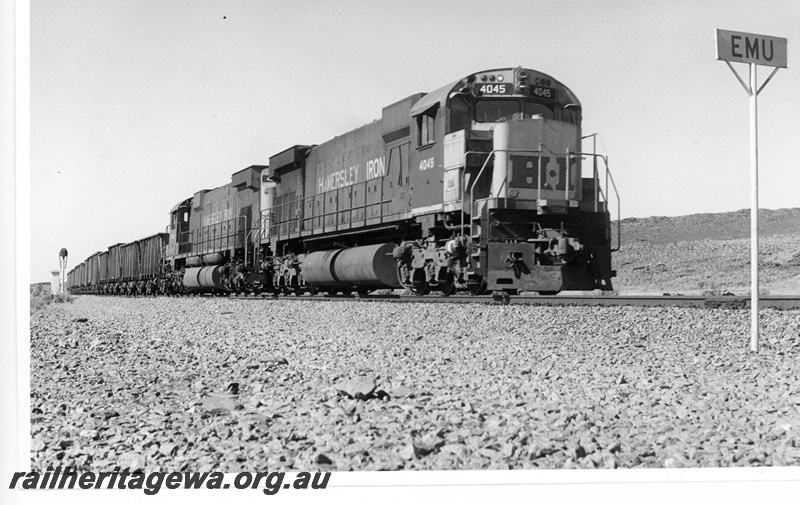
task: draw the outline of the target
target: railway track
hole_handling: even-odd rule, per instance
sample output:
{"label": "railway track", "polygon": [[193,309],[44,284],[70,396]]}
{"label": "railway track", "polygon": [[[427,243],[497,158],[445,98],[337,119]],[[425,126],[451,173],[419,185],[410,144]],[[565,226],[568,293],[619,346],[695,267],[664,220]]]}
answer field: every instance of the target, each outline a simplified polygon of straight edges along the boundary
{"label": "railway track", "polygon": [[[283,298],[307,301],[350,301],[371,302],[375,301],[405,303],[466,303],[528,305],[544,305],[548,306],[561,305],[598,306],[651,306],[709,308],[750,308],[750,297],[738,296],[682,296],[676,295],[654,296],[607,296],[573,295],[544,296],[538,295],[519,295],[508,297],[488,295],[477,296],[465,295],[455,295],[447,297],[437,296],[419,296],[406,294],[378,295],[314,295],[305,294],[300,296],[288,295],[229,296],[231,299],[248,300],[258,300]],[[760,308],[800,309],[800,296],[767,296],[759,299]]]}

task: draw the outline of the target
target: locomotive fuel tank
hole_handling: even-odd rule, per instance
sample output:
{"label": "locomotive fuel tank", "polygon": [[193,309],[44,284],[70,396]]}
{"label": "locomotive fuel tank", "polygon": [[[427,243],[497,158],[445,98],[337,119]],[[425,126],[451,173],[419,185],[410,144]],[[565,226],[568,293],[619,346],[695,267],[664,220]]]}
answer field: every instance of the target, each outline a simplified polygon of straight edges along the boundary
{"label": "locomotive fuel tank", "polygon": [[373,245],[313,252],[306,256],[302,264],[302,273],[306,284],[324,288],[350,288],[354,287],[378,289],[395,288],[401,288],[397,275],[396,260],[391,256],[396,244],[391,243]]}
{"label": "locomotive fuel tank", "polygon": [[193,256],[186,259],[186,265],[190,267],[198,267],[202,265],[202,258],[199,256]]}
{"label": "locomotive fuel tank", "polygon": [[225,258],[221,253],[210,253],[212,254],[207,254],[203,256],[203,263],[207,265],[215,265],[219,264],[223,262]]}
{"label": "locomotive fuel tank", "polygon": [[187,289],[194,291],[209,291],[213,290],[224,291],[229,291],[222,281],[221,266],[207,266],[198,268],[187,268],[184,274],[183,282]]}

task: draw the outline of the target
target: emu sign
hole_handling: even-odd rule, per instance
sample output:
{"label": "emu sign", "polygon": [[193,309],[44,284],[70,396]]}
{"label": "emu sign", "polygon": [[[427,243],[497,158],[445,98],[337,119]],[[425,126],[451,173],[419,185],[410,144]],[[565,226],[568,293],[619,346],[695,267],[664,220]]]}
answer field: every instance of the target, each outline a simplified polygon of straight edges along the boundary
{"label": "emu sign", "polygon": [[787,68],[787,39],[785,38],[716,29],[717,59],[732,62],[753,63],[759,65],[783,68]]}
{"label": "emu sign", "polygon": [[[758,103],[757,96],[780,68],[787,68],[787,39],[785,38],[716,29],[716,38],[717,60],[725,61],[749,96],[750,110],[751,205],[751,351],[758,352],[759,318],[758,223],[758,134],[757,121]],[[749,86],[745,82],[730,62],[746,63],[749,67]],[[772,72],[762,84],[758,83],[757,69],[759,65],[774,67]]]}

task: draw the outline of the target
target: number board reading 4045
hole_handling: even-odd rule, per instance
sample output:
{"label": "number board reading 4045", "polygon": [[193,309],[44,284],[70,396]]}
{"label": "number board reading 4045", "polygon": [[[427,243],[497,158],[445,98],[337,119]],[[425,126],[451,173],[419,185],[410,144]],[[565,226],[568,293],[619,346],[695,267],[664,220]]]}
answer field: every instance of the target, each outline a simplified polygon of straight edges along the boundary
{"label": "number board reading 4045", "polygon": [[484,95],[511,95],[513,92],[513,85],[509,83],[488,83],[486,84],[481,84],[478,88],[479,94]]}
{"label": "number board reading 4045", "polygon": [[[512,84],[508,83],[490,83],[485,84],[481,84],[477,89],[479,95],[512,95],[514,88]],[[541,86],[535,86],[530,88],[530,95],[540,98],[550,100],[556,100],[556,93],[554,88]]]}
{"label": "number board reading 4045", "polygon": [[535,86],[530,89],[530,95],[535,96],[539,98],[550,100],[556,100],[556,91],[554,88],[539,86]]}

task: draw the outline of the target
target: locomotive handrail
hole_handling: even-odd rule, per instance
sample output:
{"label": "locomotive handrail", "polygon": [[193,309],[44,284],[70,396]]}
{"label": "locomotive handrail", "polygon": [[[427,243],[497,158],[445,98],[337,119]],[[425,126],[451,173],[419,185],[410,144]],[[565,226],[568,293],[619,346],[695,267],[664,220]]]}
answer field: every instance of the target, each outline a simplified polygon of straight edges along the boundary
{"label": "locomotive handrail", "polygon": [[[466,151],[464,161],[464,170],[462,176],[461,192],[461,235],[463,238],[465,222],[464,221],[465,214],[464,209],[464,191],[466,184],[466,179],[467,173],[466,166],[467,156],[470,154],[485,154],[484,152]],[[477,176],[475,181],[476,183],[478,179],[487,165],[494,151],[494,150],[487,155],[486,159]],[[471,212],[470,214],[472,218],[472,206],[475,204],[472,200],[472,193],[470,199]],[[470,224],[470,238],[472,234],[472,227]]]}
{"label": "locomotive handrail", "polygon": [[[301,236],[304,230],[334,228],[338,230],[345,225],[352,226],[353,221],[365,221],[369,219],[380,219],[403,212],[385,212],[385,189],[383,184],[379,184],[381,196],[377,201],[368,203],[366,194],[363,205],[351,205],[342,210],[340,203],[339,193],[344,187],[282,203],[272,207],[274,218],[268,223],[270,235],[293,237],[293,235]],[[465,220],[466,211],[465,204],[467,180],[466,159],[469,155],[486,155],[485,160],[469,188],[470,214],[474,213],[474,192],[490,161],[499,153],[529,153],[538,157],[537,201],[542,199],[542,189],[543,153],[546,149],[558,158],[564,156],[566,163],[566,178],[564,195],[569,201],[570,181],[570,159],[591,156],[596,164],[597,158],[602,159],[606,170],[605,192],[600,184],[600,175],[596,169],[593,174],[595,210],[602,199],[604,206],[604,210],[608,212],[609,188],[609,181],[617,199],[618,243],[616,251],[621,247],[620,218],[620,197],[613,177],[610,173],[607,156],[594,153],[570,152],[568,145],[565,154],[559,155],[540,143],[538,149],[511,149],[493,150],[488,153],[484,151],[466,151],[461,186],[460,207],[461,219],[460,234],[463,238],[467,227]],[[367,210],[378,205],[377,214],[373,217],[367,217]],[[349,200],[353,203],[353,192],[356,185],[347,186]],[[508,189],[509,172],[507,170],[501,188]],[[329,193],[334,193],[333,205],[325,204]],[[321,197],[322,212],[317,213],[318,208],[316,199]],[[470,237],[474,230],[473,222],[470,222],[469,229]],[[304,212],[310,201],[310,215]],[[298,209],[294,214],[290,211],[294,208]],[[366,181],[364,183],[363,189],[367,190]],[[280,229],[286,227],[285,233]],[[332,223],[327,221],[332,217]],[[339,220],[346,217],[346,221]]]}
{"label": "locomotive handrail", "polygon": [[[566,167],[565,196],[569,201],[570,171],[570,160],[578,157],[591,156],[596,162],[597,158],[603,159],[606,181],[604,192],[600,186],[599,175],[595,169],[592,178],[594,184],[594,201],[596,210],[601,193],[603,198],[604,210],[608,212],[609,181],[614,191],[617,201],[617,247],[610,250],[617,251],[621,249],[621,213],[620,208],[621,202],[618,190],[608,165],[608,156],[593,153],[571,152],[567,145],[565,157]],[[522,149],[511,149],[493,150],[489,152],[481,168],[470,186],[470,215],[474,214],[474,190],[493,155],[501,152],[505,153],[514,152],[534,153],[538,154],[538,178],[537,183],[538,189],[537,200],[541,200],[542,187],[541,182],[543,151],[545,149],[558,156],[555,152],[550,151],[547,147],[540,143],[538,150]],[[460,200],[461,206],[461,227],[460,234],[463,238],[465,227],[465,209],[464,194],[463,189]],[[466,186],[467,171],[465,162],[462,178],[462,189]],[[470,154],[487,154],[483,151],[465,151],[465,159]],[[501,188],[508,188],[508,172],[507,170]],[[469,229],[471,239],[473,235],[473,226],[474,220],[470,220]]]}
{"label": "locomotive handrail", "polygon": [[[203,226],[189,232],[191,237],[192,252],[198,255],[202,255],[217,251],[231,247],[231,240],[233,237],[233,248],[236,244],[236,236],[242,231],[246,231],[246,226],[239,226],[239,220],[246,219],[246,215],[241,215],[225,220],[224,223],[228,223],[228,228],[226,233],[221,233],[217,234],[215,226],[223,224],[223,221],[216,223]],[[210,238],[206,236],[211,229],[214,232]],[[232,221],[234,224],[232,232],[230,225]],[[246,249],[246,237],[245,237],[244,245]]]}
{"label": "locomotive handrail", "polygon": [[[382,183],[378,185],[380,189],[380,197],[373,202],[368,202],[365,194],[363,205],[352,205],[353,192],[357,185],[351,185],[279,204],[271,208],[276,211],[277,217],[270,225],[270,233],[280,236],[285,235],[290,238],[295,231],[299,237],[303,231],[316,228],[314,221],[320,219],[320,228],[334,227],[338,230],[344,225],[350,225],[355,221],[365,221],[369,219],[381,219],[388,216],[401,214],[401,212],[384,212],[384,205],[393,201],[387,194]],[[339,191],[346,189],[351,205],[346,207],[340,206]],[[317,215],[314,203],[317,197],[323,197],[323,211]],[[334,192],[333,209],[324,204],[325,196]],[[376,216],[367,217],[367,209],[375,207],[378,211]],[[307,202],[311,202],[311,212],[310,216],[304,212]],[[294,215],[288,215],[293,205],[300,210]],[[326,224],[326,218],[334,217],[331,224]],[[354,216],[358,216],[358,211],[363,211],[363,216],[354,218]],[[340,223],[339,216],[348,218]],[[285,232],[281,232],[281,226],[287,226]],[[366,191],[366,181],[362,181],[363,186]],[[310,223],[310,227],[306,227],[306,223]]]}
{"label": "locomotive handrail", "polygon": [[617,215],[618,243],[617,247],[611,249],[612,252],[619,251],[621,247],[621,200],[614,180],[609,168],[607,156],[594,153],[570,153],[571,156],[578,156],[580,157],[591,156],[595,162],[598,158],[603,161],[605,170],[605,191],[602,190],[599,183],[599,175],[595,169],[593,174],[594,188],[595,186],[594,196],[595,210],[597,210],[597,205],[599,201],[599,195],[602,195],[602,199],[604,204],[604,211],[608,213],[609,189],[609,181],[610,181],[617,200]]}
{"label": "locomotive handrail", "polygon": [[[621,247],[621,203],[618,191],[613,178],[613,175],[610,174],[607,163],[607,158],[603,158],[606,163],[606,171],[607,181],[609,177],[610,179],[617,198],[617,211],[618,215],[617,222],[617,227],[618,243],[617,247],[611,249],[612,252],[619,251]],[[606,183],[606,191],[608,190],[608,186]]]}
{"label": "locomotive handrail", "polygon": [[[470,187],[470,214],[472,218],[474,200],[474,188],[488,164],[494,154],[498,152],[514,152],[537,153],[541,154],[541,150],[519,149],[505,149],[501,150],[493,150],[489,152],[481,168],[475,178]],[[463,237],[465,223],[464,222],[464,201],[463,192],[462,190],[461,201],[461,233]],[[469,154],[487,154],[483,151],[465,151],[465,167],[466,169],[466,156]],[[466,180],[467,172],[465,168],[462,177],[462,188],[466,187]],[[473,226],[471,221],[470,226],[470,237],[472,236]],[[506,179],[502,185],[507,188],[507,172],[506,174]]]}
{"label": "locomotive handrail", "polygon": [[597,204],[599,200],[598,192],[603,197],[604,209],[608,213],[609,187],[609,181],[610,181],[617,200],[617,247],[610,250],[613,252],[619,251],[621,247],[621,201],[619,193],[609,167],[607,156],[594,153],[572,153],[582,156],[592,156],[595,163],[598,158],[603,161],[605,170],[605,191],[600,187],[598,174],[595,167],[593,177],[595,188],[594,186],[595,204],[595,210],[597,210]]}
{"label": "locomotive handrail", "polygon": [[595,162],[598,158],[603,161],[605,170],[605,191],[600,187],[599,180],[599,175],[595,169],[593,174],[595,203],[595,210],[597,210],[597,205],[599,201],[599,195],[602,195],[602,199],[604,204],[604,211],[608,213],[609,189],[609,181],[610,181],[617,200],[617,224],[618,234],[617,247],[611,249],[612,252],[619,251],[621,247],[621,201],[619,193],[609,167],[607,156],[594,153],[570,153],[574,156],[591,156]]}
{"label": "locomotive handrail", "polygon": [[[489,160],[492,159],[492,155],[497,151],[492,150],[486,158],[483,165],[476,176],[470,188],[470,218],[471,216],[469,231],[470,229],[470,239],[472,239],[473,233],[473,227],[474,217],[473,215],[475,202],[474,201],[474,188],[480,177],[488,164]],[[462,196],[462,203],[461,207],[462,213],[461,217],[462,221],[462,226],[461,230],[462,236],[464,231],[464,209],[463,194]],[[465,162],[464,179],[464,184],[462,188],[466,185],[466,164]],[[471,260],[469,255],[468,258],[468,264],[471,265]]]}
{"label": "locomotive handrail", "polygon": [[248,248],[247,245],[248,239],[252,237],[253,247],[254,268],[256,263],[257,250],[260,244],[263,230],[263,221],[265,217],[263,214],[259,214],[253,221],[253,224],[245,237],[244,250],[245,248],[245,265],[247,265],[247,259],[248,261],[247,252]]}

